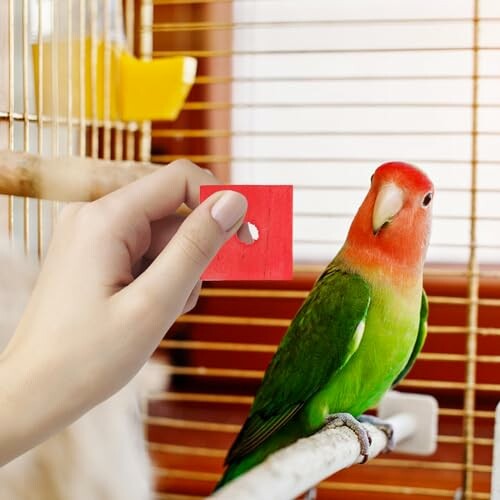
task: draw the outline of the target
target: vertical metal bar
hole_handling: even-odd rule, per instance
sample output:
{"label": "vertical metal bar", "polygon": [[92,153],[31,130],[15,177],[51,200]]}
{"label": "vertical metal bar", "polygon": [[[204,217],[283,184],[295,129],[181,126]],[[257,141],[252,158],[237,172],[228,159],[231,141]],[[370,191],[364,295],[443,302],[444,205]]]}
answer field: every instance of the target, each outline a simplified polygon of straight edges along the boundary
{"label": "vertical metal bar", "polygon": [[127,122],[126,129],[126,136],[125,155],[125,159],[130,160],[135,160],[135,134],[137,127],[134,122]]}
{"label": "vertical metal bar", "polygon": [[86,0],[80,0],[79,23],[79,136],[79,156],[85,156],[86,152],[86,130],[87,132],[86,121],[86,61],[87,53],[86,48],[87,44],[86,39]]}
{"label": "vertical metal bar", "polygon": [[[56,0],[52,0],[52,25],[51,48],[51,62],[50,69],[52,74],[51,79],[52,84],[51,89],[51,140],[52,156],[59,156],[59,94],[58,90],[59,78],[59,52],[62,40],[59,34],[59,13],[56,8]],[[57,202],[51,202],[52,227],[54,227],[59,207]]]}
{"label": "vertical metal bar", "polygon": [[[148,60],[152,60],[152,49],[153,45],[152,40],[152,31],[154,9],[152,0],[142,0],[141,4],[140,27],[140,55],[142,59]],[[149,161],[151,152],[151,122],[141,122],[140,130],[139,157],[141,161]]]}
{"label": "vertical metal bar", "polygon": [[[8,37],[9,80],[8,85],[9,89],[8,102],[9,125],[8,136],[9,136],[8,141],[10,151],[14,149],[14,122],[13,118],[14,110],[14,4],[13,0],[9,0],[8,9],[8,14],[9,18],[8,23],[9,30]],[[8,202],[8,231],[9,239],[12,239],[14,223],[14,197],[9,195]]]}
{"label": "vertical metal bar", "polygon": [[98,13],[96,0],[90,0],[90,86],[91,114],[91,154],[92,158],[98,158],[98,91],[97,87],[98,75],[98,55],[97,22],[97,17]]}
{"label": "vertical metal bar", "polygon": [[124,140],[123,142],[124,124],[120,121],[115,122],[114,146],[114,160],[123,160],[123,154]]}
{"label": "vertical metal bar", "polygon": [[[72,6],[73,0],[66,0],[66,36],[64,41],[61,30],[61,36],[59,42],[59,46],[61,49],[61,58],[64,53],[63,49],[65,46],[66,54],[66,74],[65,76],[66,84],[66,152],[67,156],[73,156],[73,146],[73,67],[73,11]],[[56,216],[59,213],[60,205],[57,201],[55,205]]]}
{"label": "vertical metal bar", "polygon": [[[23,147],[24,151],[29,151],[30,143],[29,102],[29,96],[28,77],[29,73],[28,64],[28,6],[28,0],[23,0],[22,27],[22,61],[23,83],[23,114],[24,136]],[[30,208],[29,199],[25,197],[23,203],[24,227],[24,250],[27,255],[30,249]]]}
{"label": "vertical metal bar", "polygon": [[[29,151],[29,138],[30,140],[29,130],[30,122],[29,124],[28,77],[28,0],[23,0],[22,5],[22,69],[23,79],[22,83],[23,91],[23,124],[24,128],[23,147],[24,151]],[[25,254],[29,254],[29,239],[30,235],[29,228],[29,212],[30,208],[29,203],[29,199],[25,197],[23,201],[24,241],[24,248]]]}
{"label": "vertical metal bar", "polygon": [[[134,29],[135,21],[134,0],[126,0],[126,36],[129,50],[133,55],[134,51]],[[131,160],[135,158],[135,136],[136,124],[128,122],[127,125],[125,159]]]}
{"label": "vertical metal bar", "polygon": [[24,136],[23,145],[24,151],[29,151],[29,114],[28,89],[29,91],[28,82],[28,0],[23,0],[22,5],[22,71],[23,79],[22,83],[23,89],[23,116]]}
{"label": "vertical metal bar", "polygon": [[104,45],[103,50],[103,77],[102,81],[103,101],[103,159],[110,159],[111,155],[111,130],[110,126],[111,114],[111,51],[110,28],[110,17],[109,13],[110,7],[110,0],[103,0],[103,6],[104,10],[103,17],[103,41]]}
{"label": "vertical metal bar", "polygon": [[43,33],[43,15],[42,11],[43,7],[43,0],[38,0],[38,25],[37,42],[38,48],[37,52],[38,56],[38,79],[37,83],[38,105],[38,112],[37,121],[38,127],[37,134],[38,150],[41,155],[43,151],[43,129],[44,97],[44,88],[43,84],[44,76],[44,56]]}
{"label": "vertical metal bar", "polygon": [[72,155],[73,153],[72,128],[73,118],[73,35],[72,4],[73,0],[67,0],[67,79],[67,151],[68,155]]}
{"label": "vertical metal bar", "polygon": [[[38,111],[37,122],[38,128],[37,133],[38,153],[43,155],[43,118],[44,108],[43,104],[44,100],[44,88],[43,84],[44,74],[44,56],[43,33],[43,0],[38,0],[38,28],[37,41],[38,49],[37,53],[38,61],[38,79],[37,83],[38,103]],[[38,257],[41,261],[43,255],[43,203],[41,200],[37,200],[37,251]]]}
{"label": "vertical metal bar", "polygon": [[126,31],[126,36],[128,49],[132,54],[134,51],[134,31],[135,17],[134,4],[134,0],[126,0],[126,17],[125,15],[126,23],[125,29]]}
{"label": "vertical metal bar", "polygon": [[479,285],[479,269],[476,250],[477,244],[477,227],[476,223],[477,205],[478,145],[478,112],[479,84],[479,68],[480,0],[474,0],[473,35],[472,88],[472,101],[471,110],[472,114],[471,135],[471,162],[470,249],[468,268],[469,273],[468,296],[468,335],[467,339],[466,384],[464,404],[465,415],[464,420],[464,431],[465,441],[464,460],[465,464],[464,475],[464,490],[465,500],[472,500],[474,487],[474,474],[473,470],[474,458],[474,421],[475,399],[478,311]]}
{"label": "vertical metal bar", "polygon": [[60,42],[58,38],[58,14],[54,0],[52,3],[52,25],[51,48],[51,63],[50,68],[52,73],[51,78],[52,85],[51,88],[51,105],[52,109],[51,116],[52,127],[51,132],[51,144],[53,157],[59,155],[59,95],[58,91],[59,77],[59,60],[58,53]]}
{"label": "vertical metal bar", "polygon": [[[122,51],[127,50],[127,47],[123,45],[125,42],[119,39],[118,33],[122,33],[125,29],[124,22],[125,22],[123,6],[121,4],[120,12],[122,16],[121,18],[115,16],[112,20],[112,29],[115,36],[112,42],[112,49],[114,52],[113,56],[115,61],[121,56]],[[124,125],[118,112],[118,115],[114,117],[113,128],[114,126],[113,156],[115,160],[123,160],[123,139]],[[118,111],[116,105],[117,99],[115,90],[114,96],[115,110]],[[112,71],[119,71],[115,63],[112,67]],[[116,83],[116,72],[112,77],[112,81]]]}

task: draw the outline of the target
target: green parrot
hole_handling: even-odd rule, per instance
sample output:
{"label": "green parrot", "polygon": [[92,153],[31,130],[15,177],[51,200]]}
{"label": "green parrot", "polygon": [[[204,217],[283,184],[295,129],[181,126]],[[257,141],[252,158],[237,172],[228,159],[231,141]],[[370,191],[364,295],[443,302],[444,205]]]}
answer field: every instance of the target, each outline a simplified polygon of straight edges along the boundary
{"label": "green parrot", "polygon": [[275,451],[316,432],[332,419],[340,419],[359,434],[362,454],[366,460],[369,445],[366,433],[355,418],[377,403],[385,393],[409,372],[426,338],[428,307],[422,285],[424,261],[430,235],[433,185],[426,175],[414,166],[398,162],[389,162],[378,167],[372,177],[371,186],[351,225],[345,244],[323,273],[291,323],[267,369],[248,416],[226,457],[227,468],[216,489],[249,470]]}

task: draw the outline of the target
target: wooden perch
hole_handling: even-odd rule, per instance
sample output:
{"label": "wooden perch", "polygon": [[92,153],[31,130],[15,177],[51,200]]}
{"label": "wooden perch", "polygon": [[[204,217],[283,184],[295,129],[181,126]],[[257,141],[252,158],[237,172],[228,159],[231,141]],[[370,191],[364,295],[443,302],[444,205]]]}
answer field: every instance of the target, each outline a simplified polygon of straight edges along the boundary
{"label": "wooden perch", "polygon": [[[360,462],[361,460],[359,443],[354,433],[346,427],[326,427],[313,435],[299,440],[295,443],[273,454],[262,463],[215,492],[210,498],[214,500],[257,500],[261,499],[278,500],[289,500],[303,493],[334,473]],[[401,413],[385,420],[393,426],[395,443],[402,441],[413,433],[417,426],[415,416],[409,413]],[[378,455],[387,445],[387,436],[371,424],[362,424],[368,431],[372,439],[369,456],[370,459]]]}
{"label": "wooden perch", "polygon": [[107,161],[80,157],[62,158],[48,158],[32,154],[6,151],[0,151],[0,193],[4,194],[62,201],[92,201],[133,181],[156,170],[160,165],[127,161]]}

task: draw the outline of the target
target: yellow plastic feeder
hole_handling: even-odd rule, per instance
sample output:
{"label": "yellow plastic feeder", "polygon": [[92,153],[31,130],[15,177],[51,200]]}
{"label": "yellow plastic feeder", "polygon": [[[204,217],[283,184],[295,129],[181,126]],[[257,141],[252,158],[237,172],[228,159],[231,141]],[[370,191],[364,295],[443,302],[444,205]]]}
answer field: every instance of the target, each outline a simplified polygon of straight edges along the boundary
{"label": "yellow plastic feeder", "polygon": [[151,61],[141,61],[127,53],[122,53],[120,59],[119,108],[122,120],[126,121],[157,120],[175,120],[181,109],[194,82],[197,64],[196,60],[191,57],[174,57],[158,59]]}
{"label": "yellow plastic feeder", "polygon": [[[80,0],[71,0],[71,23],[67,23],[69,2],[60,0],[42,0],[41,4],[36,0],[31,4],[31,33],[35,82],[35,92],[38,105],[44,115],[71,116],[75,119],[81,118],[83,112],[87,120],[135,121],[164,120],[174,120],[178,117],[195,79],[197,64],[195,58],[178,56],[147,61],[136,58],[126,48],[122,2],[117,0],[86,2],[84,39],[80,29]],[[107,4],[108,10],[107,36],[104,31],[103,10]],[[42,36],[38,37],[39,15],[41,15]],[[58,14],[59,22],[54,26],[53,8]],[[41,82],[42,98],[38,95]],[[94,24],[89,19],[95,19]]]}

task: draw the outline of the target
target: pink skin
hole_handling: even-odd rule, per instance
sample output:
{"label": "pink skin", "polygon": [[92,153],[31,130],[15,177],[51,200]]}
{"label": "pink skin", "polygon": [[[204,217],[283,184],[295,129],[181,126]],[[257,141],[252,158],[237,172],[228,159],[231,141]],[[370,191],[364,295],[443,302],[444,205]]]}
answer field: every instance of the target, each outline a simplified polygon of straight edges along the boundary
{"label": "pink skin", "polygon": [[[430,193],[432,197],[434,193],[433,184],[423,172],[410,164],[398,162],[389,162],[378,167],[373,176],[371,186],[351,225],[345,244],[341,252],[342,259],[354,270],[360,271],[366,276],[390,281],[394,284],[399,283],[409,285],[421,280],[423,265],[430,234],[432,201],[424,207],[424,198]],[[376,199],[382,186],[392,182],[403,190],[404,196],[403,206],[395,216],[374,235],[372,223],[372,215]],[[376,269],[384,269],[384,276],[377,276]]]}

